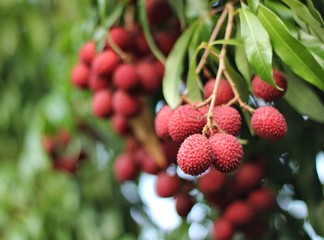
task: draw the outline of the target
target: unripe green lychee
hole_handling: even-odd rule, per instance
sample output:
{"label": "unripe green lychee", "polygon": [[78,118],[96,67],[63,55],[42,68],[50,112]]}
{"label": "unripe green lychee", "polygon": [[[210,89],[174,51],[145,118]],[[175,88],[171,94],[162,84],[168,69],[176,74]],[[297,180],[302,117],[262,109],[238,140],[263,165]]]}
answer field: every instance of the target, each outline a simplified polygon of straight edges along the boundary
{"label": "unripe green lychee", "polygon": [[264,106],[257,109],[256,109],[251,118],[251,125],[256,134],[263,138],[267,139],[268,140],[279,140],[283,138],[286,134],[287,132],[287,125],[285,119],[281,113],[278,110],[271,106]]}
{"label": "unripe green lychee", "polygon": [[[215,105],[218,106],[218,105],[222,105],[227,103],[234,98],[234,94],[229,84],[225,79],[221,79],[219,83],[219,84],[217,92]],[[204,88],[204,95],[206,99],[211,96],[214,88],[215,82],[216,82],[215,79],[210,79],[205,83]]]}
{"label": "unripe green lychee", "polygon": [[180,178],[176,175],[171,176],[166,172],[162,172],[158,174],[155,187],[156,187],[156,191],[159,196],[164,198],[174,196],[179,190],[181,186],[181,182]]}
{"label": "unripe green lychee", "polygon": [[275,88],[263,80],[257,75],[253,78],[252,83],[252,88],[254,95],[263,99],[266,101],[274,101],[282,97],[286,91],[287,87],[287,80],[284,74],[275,68],[273,71],[273,77],[276,84],[278,86],[284,90],[279,90]]}
{"label": "unripe green lychee", "polygon": [[209,138],[209,139],[213,152],[214,156],[214,159],[212,163],[214,167],[218,170],[222,172],[228,172],[232,171],[238,167],[243,156],[243,148],[239,141],[238,142],[237,138],[231,135],[222,133],[218,133]]}
{"label": "unripe green lychee", "polygon": [[154,121],[155,131],[157,136],[162,139],[168,139],[170,136],[168,128],[168,123],[173,111],[169,106],[170,105],[166,105],[162,107],[157,114]]}
{"label": "unripe green lychee", "polygon": [[95,93],[92,98],[92,111],[96,117],[102,118],[109,117],[112,113],[113,108],[112,107],[112,95],[113,97],[111,90],[107,89],[103,90],[101,90]]}
{"label": "unripe green lychee", "polygon": [[203,128],[206,123],[206,120],[205,115],[202,110],[198,109],[194,109],[191,105],[187,104],[185,105],[180,106],[176,109],[175,109],[170,118],[168,123],[168,127],[169,133],[171,137],[174,141],[178,141],[181,142],[189,136],[193,134],[200,133],[201,133]]}
{"label": "unripe green lychee", "polygon": [[206,171],[210,166],[213,160],[213,152],[209,142],[207,138],[200,134],[195,134],[186,138],[180,147],[177,156],[177,162],[182,171],[187,174],[192,175],[199,175]]}

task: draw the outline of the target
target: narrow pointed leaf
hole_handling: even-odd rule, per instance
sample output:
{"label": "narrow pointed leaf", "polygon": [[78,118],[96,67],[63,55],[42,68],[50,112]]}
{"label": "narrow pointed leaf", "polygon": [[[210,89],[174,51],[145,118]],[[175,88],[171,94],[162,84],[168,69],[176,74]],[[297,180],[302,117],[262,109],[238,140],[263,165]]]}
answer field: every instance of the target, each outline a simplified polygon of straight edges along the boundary
{"label": "narrow pointed leaf", "polygon": [[290,34],[288,30],[282,21],[270,10],[264,6],[260,4],[258,16],[263,25],[267,30],[269,34],[275,51],[284,63],[288,66],[298,75],[307,81],[311,83],[316,86],[322,90],[324,90],[324,80],[323,78],[324,74],[323,70],[309,51],[309,50]]}
{"label": "narrow pointed leaf", "polygon": [[308,8],[310,12],[317,21],[318,21],[323,27],[324,23],[323,19],[319,11],[316,9],[312,0],[307,0],[307,2]]}
{"label": "narrow pointed leaf", "polygon": [[276,87],[272,74],[272,48],[268,34],[258,19],[254,14],[247,10],[240,10],[239,13],[240,19],[241,35],[244,42],[244,48],[249,62],[252,67],[255,71],[258,76],[262,79],[271,85]]}
{"label": "narrow pointed leaf", "polygon": [[249,7],[253,13],[256,13],[258,8],[258,6],[260,2],[260,0],[249,0],[247,1],[249,6]]}
{"label": "narrow pointed leaf", "polygon": [[306,6],[299,1],[295,0],[281,0],[285,3],[296,13],[299,18],[303,21],[312,29],[313,29],[319,39],[321,39],[321,41],[324,41],[324,30],[321,26],[321,23],[315,18],[313,16],[310,12]]}

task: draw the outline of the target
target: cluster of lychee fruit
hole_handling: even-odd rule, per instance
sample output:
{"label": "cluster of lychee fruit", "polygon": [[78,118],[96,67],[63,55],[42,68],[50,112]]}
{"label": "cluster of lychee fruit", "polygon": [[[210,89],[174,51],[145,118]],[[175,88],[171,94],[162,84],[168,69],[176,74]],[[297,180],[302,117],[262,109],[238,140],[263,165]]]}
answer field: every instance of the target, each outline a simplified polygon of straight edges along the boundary
{"label": "cluster of lychee fruit", "polygon": [[59,171],[66,172],[71,174],[75,174],[78,169],[83,161],[85,160],[87,156],[86,152],[82,150],[77,156],[71,156],[67,153],[67,149],[71,141],[71,136],[69,132],[65,129],[59,129],[55,134],[51,135],[48,134],[43,136],[42,143],[43,148],[48,155],[50,156],[53,169]]}

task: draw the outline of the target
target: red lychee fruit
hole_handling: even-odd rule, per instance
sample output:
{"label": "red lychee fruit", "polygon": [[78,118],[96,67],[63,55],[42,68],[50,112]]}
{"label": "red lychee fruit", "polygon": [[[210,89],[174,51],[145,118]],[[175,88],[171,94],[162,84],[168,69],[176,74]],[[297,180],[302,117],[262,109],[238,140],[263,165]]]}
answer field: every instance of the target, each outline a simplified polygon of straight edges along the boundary
{"label": "red lychee fruit", "polygon": [[108,89],[109,87],[109,85],[110,79],[106,77],[99,76],[95,74],[93,74],[90,76],[89,83],[89,88],[94,92],[105,89]]}
{"label": "red lychee fruit", "polygon": [[254,95],[265,100],[266,101],[274,101],[282,97],[286,91],[287,87],[287,80],[284,74],[275,68],[273,71],[273,77],[276,84],[278,86],[284,90],[279,90],[275,88],[263,80],[257,75],[253,78],[252,83],[252,88]]}
{"label": "red lychee fruit", "polygon": [[174,31],[165,31],[163,32],[156,32],[154,35],[154,39],[158,47],[164,55],[168,55],[172,49],[178,37],[178,34]]}
{"label": "red lychee fruit", "polygon": [[282,139],[286,134],[287,132],[287,126],[286,121],[282,114],[275,108],[271,106],[264,106],[254,110],[256,111],[252,114],[251,121],[251,125],[256,134],[265,139],[273,141]]}
{"label": "red lychee fruit", "polygon": [[155,67],[156,66],[152,63],[151,63],[143,61],[136,65],[136,70],[139,78],[139,82],[144,91],[150,94],[152,94],[161,88],[162,84],[162,78],[160,74]]}
{"label": "red lychee fruit", "polygon": [[122,136],[123,136],[130,132],[131,130],[127,122],[127,121],[123,115],[119,114],[114,114],[112,117],[111,122],[111,126],[114,131],[118,134]]}
{"label": "red lychee fruit", "polygon": [[75,87],[83,89],[88,87],[88,83],[90,75],[90,70],[88,66],[82,63],[77,63],[79,64],[75,65],[72,71],[71,77],[72,81],[72,83]]}
{"label": "red lychee fruit", "polygon": [[257,187],[261,184],[261,182],[263,175],[263,171],[261,167],[259,165],[251,163],[246,163],[241,166],[235,173],[233,179],[233,185],[234,191],[238,194],[246,193],[247,192]]}
{"label": "red lychee fruit", "polygon": [[187,174],[192,175],[199,175],[206,171],[210,166],[213,160],[213,152],[210,144],[207,138],[200,134],[195,134],[186,138],[180,147],[177,156],[177,162],[182,171]]}
{"label": "red lychee fruit", "polygon": [[115,160],[113,169],[117,179],[121,182],[127,181],[130,180],[135,180],[135,179],[138,175],[139,171],[138,170],[138,166],[136,162],[130,154],[125,153],[120,155]]}
{"label": "red lychee fruit", "polygon": [[[131,35],[127,30],[122,27],[121,27],[117,26],[119,27],[114,27],[109,30],[110,37],[117,46],[124,51],[127,51],[131,49],[132,47],[132,39]],[[109,42],[107,39],[106,44],[106,48],[108,48],[109,49],[111,47]]]}
{"label": "red lychee fruit", "polygon": [[154,64],[154,65],[156,69],[156,70],[160,76],[162,79],[164,75],[165,66],[164,68],[164,66],[160,61],[156,61]]}
{"label": "red lychee fruit", "polygon": [[237,168],[238,167],[243,156],[243,148],[239,141],[238,142],[237,138],[231,135],[222,133],[218,133],[209,138],[209,139],[213,152],[214,158],[212,163],[214,167],[218,170],[222,172],[230,172]]}
{"label": "red lychee fruit", "polygon": [[93,62],[92,67],[94,71],[95,74],[102,76],[110,76],[120,63],[120,59],[119,57],[114,51],[110,50],[106,50],[96,56]]}
{"label": "red lychee fruit", "polygon": [[247,202],[252,206],[255,211],[260,212],[271,210],[274,207],[275,203],[275,199],[274,195],[270,189],[268,188],[261,188],[257,190],[255,190],[249,194]]}
{"label": "red lychee fruit", "polygon": [[[236,136],[239,132],[241,127],[242,121],[241,116],[237,110],[235,108],[227,106],[219,106],[214,108],[214,119],[219,128],[225,132],[225,133]],[[215,129],[214,134],[218,131]]]}
{"label": "red lychee fruit", "polygon": [[135,30],[133,39],[135,47],[134,45],[134,48],[135,52],[139,55],[144,55],[149,53],[150,51],[150,49],[145,37],[141,28],[139,27]]}
{"label": "red lychee fruit", "polygon": [[117,90],[113,95],[112,100],[112,104],[113,110],[117,113],[121,114],[126,117],[130,117],[133,116],[139,112],[140,108],[140,101],[138,97],[138,96],[130,94],[120,90]]}
{"label": "red lychee fruit", "polygon": [[224,218],[218,218],[214,223],[214,229],[213,233],[214,239],[219,240],[231,240],[234,233],[234,227],[231,222],[230,222]]}
{"label": "red lychee fruit", "polygon": [[172,11],[170,5],[169,5],[167,0],[146,0],[145,3],[145,9],[148,17],[149,23],[153,25],[157,25],[162,24],[166,22],[170,19],[172,15]]}
{"label": "red lychee fruit", "polygon": [[177,155],[179,148],[181,144],[170,139],[171,140],[163,141],[161,144],[164,154],[170,166],[171,163],[176,164],[177,160]]}
{"label": "red lychee fruit", "polygon": [[225,174],[220,172],[214,168],[210,168],[209,172],[199,177],[198,180],[197,185],[198,183],[198,188],[202,193],[206,194],[210,194],[220,192],[223,188],[225,186],[226,180],[227,179]]}
{"label": "red lychee fruit", "polygon": [[253,220],[254,216],[254,212],[252,208],[247,202],[241,200],[237,200],[233,202],[226,208],[223,216],[235,226],[241,226],[247,224]]}
{"label": "red lychee fruit", "polygon": [[55,142],[53,138],[49,136],[44,136],[42,139],[42,145],[44,149],[47,153],[51,155],[55,153],[56,145],[55,147]]}
{"label": "red lychee fruit", "polygon": [[168,128],[168,122],[173,112],[169,105],[166,105],[162,107],[157,114],[154,121],[155,131],[157,136],[162,139],[168,139],[170,136]]}
{"label": "red lychee fruit", "polygon": [[78,168],[78,163],[76,159],[68,157],[63,157],[59,159],[53,161],[53,165],[54,169],[65,172],[72,174],[74,174]]}
{"label": "red lychee fruit", "polygon": [[84,63],[84,64],[91,65],[92,62],[95,57],[96,53],[96,46],[94,41],[89,41],[84,44],[79,51],[79,57],[80,61]]}
{"label": "red lychee fruit", "polygon": [[158,174],[156,181],[156,186],[155,184],[157,194],[161,197],[165,198],[173,196],[178,192],[181,186],[181,182],[180,178],[176,175],[171,176],[166,172],[162,172]]}
{"label": "red lychee fruit", "polygon": [[117,69],[114,71],[112,79],[113,80],[113,84],[118,88],[122,90],[128,91],[133,89],[137,86],[138,82],[138,78],[137,74],[136,69],[133,65],[129,64],[121,64],[123,65],[119,65]]}
{"label": "red lychee fruit", "polygon": [[160,172],[160,171],[164,169],[160,166],[159,166],[157,162],[153,156],[147,152],[145,148],[139,148],[135,153],[134,155],[135,159],[140,166],[141,170],[144,172],[155,175]]}
{"label": "red lychee fruit", "polygon": [[[224,79],[221,79],[219,83],[218,89],[217,91],[216,100],[215,104],[216,106],[228,103],[228,102],[234,98],[234,94],[229,83]],[[204,93],[205,99],[206,99],[212,95],[213,90],[215,83],[215,79],[209,79],[204,86]]]}
{"label": "red lychee fruit", "polygon": [[171,137],[174,141],[182,142],[182,141],[192,134],[201,133],[204,126],[206,122],[205,114],[203,110],[193,108],[190,104],[180,106],[174,110],[169,120],[168,125],[168,130]]}
{"label": "red lychee fruit", "polygon": [[248,224],[240,228],[240,230],[244,233],[245,237],[245,239],[252,240],[260,239],[264,239],[263,236],[267,228],[267,224],[268,225],[265,219],[263,218],[255,218],[253,221]]}
{"label": "red lychee fruit", "polygon": [[112,113],[112,101],[113,96],[111,90],[107,89],[98,91],[93,95],[92,100],[92,111],[96,117],[102,118],[109,117]]}
{"label": "red lychee fruit", "polygon": [[195,201],[194,197],[187,193],[180,193],[175,196],[175,198],[176,210],[179,216],[182,217],[186,217],[190,212],[192,208],[195,203]]}

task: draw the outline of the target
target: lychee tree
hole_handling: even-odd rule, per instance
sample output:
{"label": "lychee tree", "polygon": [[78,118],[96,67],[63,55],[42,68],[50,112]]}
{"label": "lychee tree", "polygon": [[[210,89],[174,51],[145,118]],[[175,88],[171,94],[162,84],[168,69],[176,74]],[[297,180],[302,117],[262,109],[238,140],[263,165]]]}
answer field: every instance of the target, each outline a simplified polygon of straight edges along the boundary
{"label": "lychee tree", "polygon": [[[38,107],[31,113],[27,111],[24,122],[26,139],[17,148],[25,158],[14,155],[21,170],[15,175],[14,166],[4,163],[4,189],[10,189],[10,181],[16,181],[22,184],[3,201],[4,216],[0,236],[10,239],[20,235],[26,238],[135,239],[157,238],[162,239],[320,239],[324,234],[323,166],[324,134],[324,24],[323,19],[324,1],[272,0],[243,1],[171,0],[103,0],[99,1],[84,1],[84,6],[76,1],[55,3],[55,13],[51,13],[52,24],[47,36],[57,36],[52,40],[43,40],[43,48],[48,52],[35,59],[39,65],[46,58],[45,73],[38,68],[34,75],[50,79],[50,83],[42,83],[47,91],[36,91],[37,101],[30,100],[29,108]],[[155,180],[154,189],[158,197],[171,200],[182,223],[167,231],[157,224],[143,200],[148,190],[140,188],[148,177]],[[45,26],[36,7],[49,10],[50,5],[25,3],[21,8],[28,6],[34,17],[28,17],[28,11],[22,16],[35,25],[29,29],[41,29]],[[18,118],[8,112],[1,128],[14,124]],[[20,67],[17,61],[10,62],[10,50],[3,62],[5,66]],[[15,79],[5,67],[0,72],[5,79]],[[35,144],[41,157],[33,161],[34,155]],[[3,25],[16,26],[9,18]],[[9,221],[9,216],[13,211],[18,216]],[[38,37],[29,42],[36,48]],[[66,8],[79,16],[68,16]],[[14,99],[16,90],[8,93]],[[11,221],[13,228],[4,228]],[[60,20],[60,14],[64,15],[66,22]],[[25,107],[23,103],[16,102],[16,106]],[[199,226],[202,231],[196,231],[194,226]],[[199,220],[193,217],[199,213]],[[33,114],[32,125],[29,118]]]}

